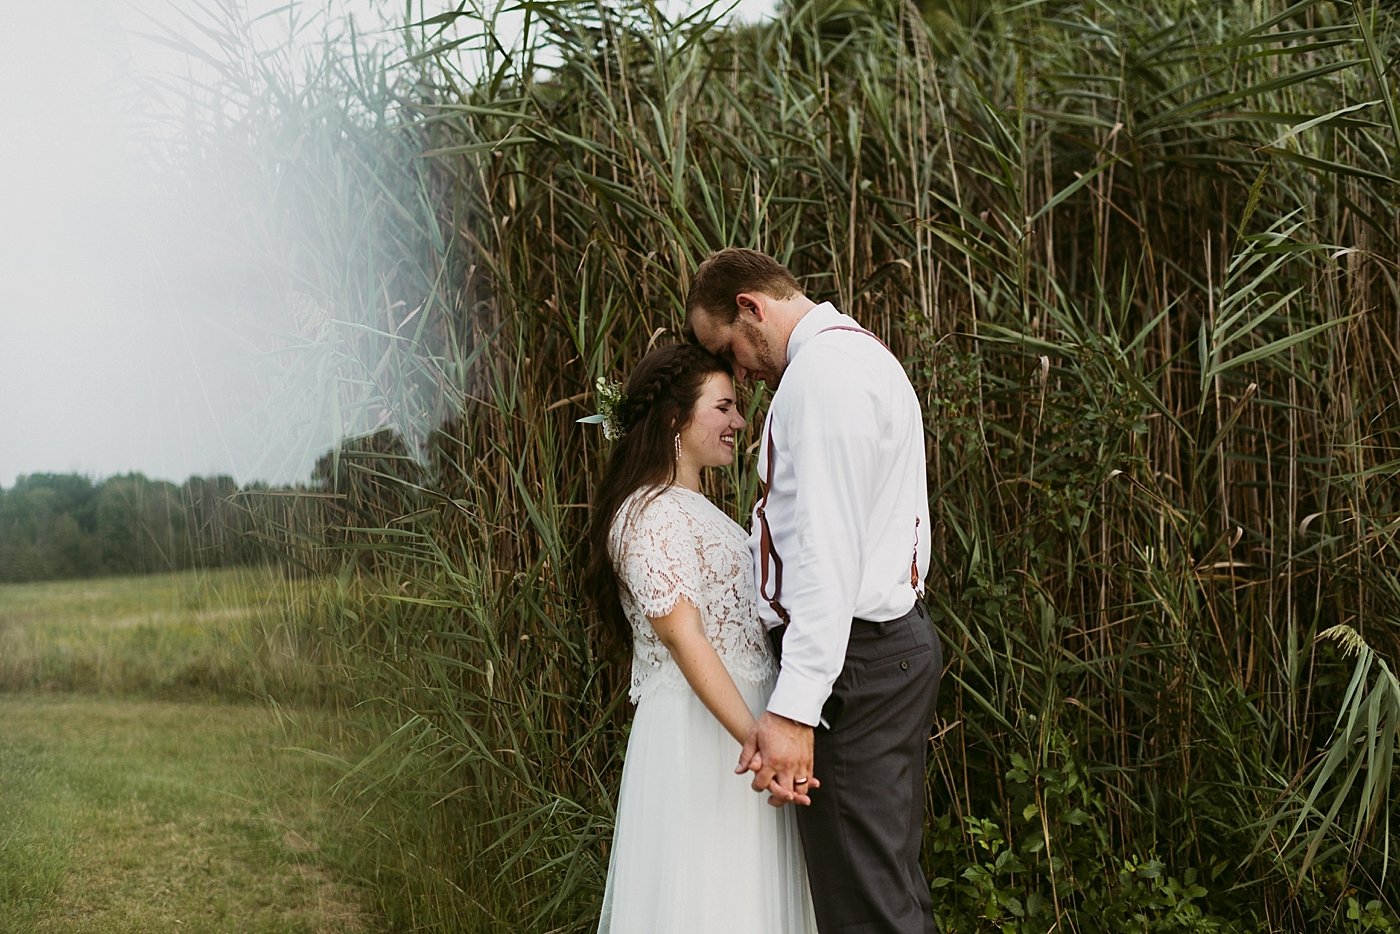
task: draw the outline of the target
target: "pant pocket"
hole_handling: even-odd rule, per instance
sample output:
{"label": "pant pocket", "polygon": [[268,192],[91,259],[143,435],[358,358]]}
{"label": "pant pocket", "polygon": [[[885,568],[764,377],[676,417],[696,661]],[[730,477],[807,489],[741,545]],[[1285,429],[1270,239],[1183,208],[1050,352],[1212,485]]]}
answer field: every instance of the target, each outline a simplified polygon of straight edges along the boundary
{"label": "pant pocket", "polygon": [[933,654],[933,647],[929,645],[918,644],[885,658],[869,662],[862,666],[863,672],[866,676],[881,676],[896,668],[900,668],[907,671],[914,666],[916,660],[930,658]]}

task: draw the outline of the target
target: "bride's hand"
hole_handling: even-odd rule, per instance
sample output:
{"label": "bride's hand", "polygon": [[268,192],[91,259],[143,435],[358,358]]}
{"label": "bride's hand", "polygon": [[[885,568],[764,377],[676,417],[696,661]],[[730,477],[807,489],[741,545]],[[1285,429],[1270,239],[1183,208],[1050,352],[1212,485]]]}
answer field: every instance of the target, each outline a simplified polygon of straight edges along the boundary
{"label": "bride's hand", "polygon": [[[756,730],[750,729],[744,748],[741,752],[739,762],[735,770],[735,774],[743,774],[751,771],[756,773],[762,770],[763,758],[762,753],[757,751],[756,744]],[[770,794],[768,803],[775,807],[781,807],[789,802],[775,794]]]}
{"label": "bride's hand", "polygon": [[[750,771],[755,772],[761,771],[763,759],[762,754],[756,750],[755,732],[751,729],[745,747],[741,752],[739,763],[735,770],[735,774],[743,774]],[[768,803],[774,807],[780,808],[789,802],[775,794],[770,793]]]}

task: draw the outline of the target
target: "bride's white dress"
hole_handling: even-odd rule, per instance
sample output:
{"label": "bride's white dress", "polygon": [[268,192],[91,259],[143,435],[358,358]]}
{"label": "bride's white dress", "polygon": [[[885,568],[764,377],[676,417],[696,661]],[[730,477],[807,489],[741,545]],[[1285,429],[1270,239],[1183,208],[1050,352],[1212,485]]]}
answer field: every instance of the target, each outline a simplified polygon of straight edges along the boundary
{"label": "bride's white dress", "polygon": [[740,747],[696,696],[646,618],[667,616],[682,595],[699,609],[707,635],[755,716],[763,710],[778,671],[755,605],[756,593],[746,533],[702,495],[679,486],[635,492],[623,505],[611,528],[610,549],[619,578],[622,604],[635,636],[631,697],[637,708],[627,745],[599,934],[816,934],[798,830],[791,807],[775,809],[750,788],[751,775],[733,774]]}

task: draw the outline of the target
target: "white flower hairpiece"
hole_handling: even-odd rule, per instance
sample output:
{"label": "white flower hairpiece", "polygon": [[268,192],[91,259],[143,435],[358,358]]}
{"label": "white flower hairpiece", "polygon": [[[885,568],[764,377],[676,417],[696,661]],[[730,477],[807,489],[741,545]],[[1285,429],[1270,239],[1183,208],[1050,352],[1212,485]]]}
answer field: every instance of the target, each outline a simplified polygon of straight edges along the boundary
{"label": "white flower hairpiece", "polygon": [[578,423],[595,424],[602,424],[605,438],[610,441],[622,438],[627,433],[621,422],[621,409],[627,398],[620,383],[610,382],[600,376],[596,381],[597,414],[578,419]]}

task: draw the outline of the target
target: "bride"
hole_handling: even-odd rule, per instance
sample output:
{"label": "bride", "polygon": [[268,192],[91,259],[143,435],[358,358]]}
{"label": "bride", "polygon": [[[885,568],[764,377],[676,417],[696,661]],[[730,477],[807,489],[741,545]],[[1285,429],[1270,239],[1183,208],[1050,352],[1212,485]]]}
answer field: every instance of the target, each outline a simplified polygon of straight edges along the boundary
{"label": "bride", "polygon": [[746,532],[699,492],[702,469],[734,462],[736,432],[744,427],[728,366],[701,348],[677,343],[653,351],[639,363],[619,396],[600,384],[607,436],[620,437],[593,500],[586,588],[608,634],[632,645],[631,700],[638,706],[627,746],[599,933],[610,934],[813,934],[816,930],[796,822],[790,808],[769,807],[732,765],[776,678],[777,666],[756,609],[756,591]]}

